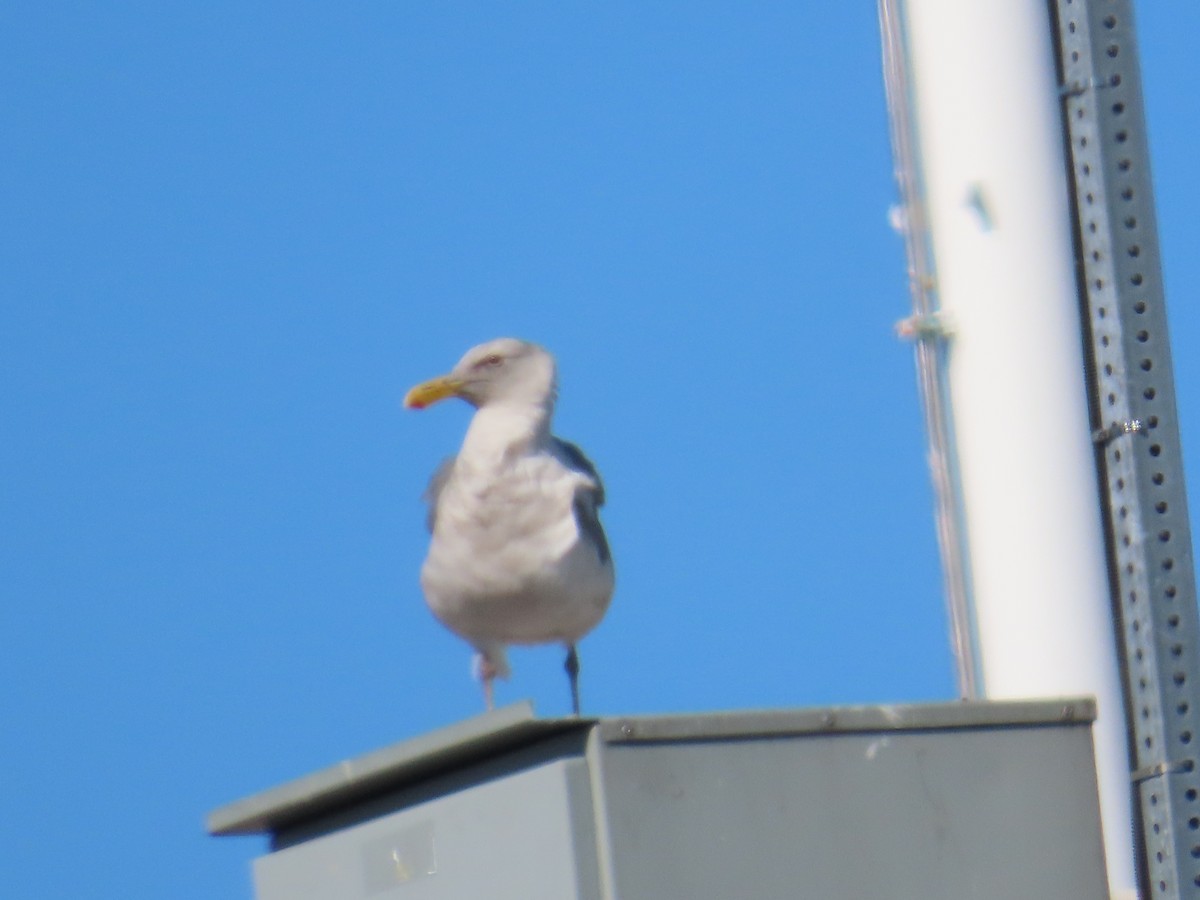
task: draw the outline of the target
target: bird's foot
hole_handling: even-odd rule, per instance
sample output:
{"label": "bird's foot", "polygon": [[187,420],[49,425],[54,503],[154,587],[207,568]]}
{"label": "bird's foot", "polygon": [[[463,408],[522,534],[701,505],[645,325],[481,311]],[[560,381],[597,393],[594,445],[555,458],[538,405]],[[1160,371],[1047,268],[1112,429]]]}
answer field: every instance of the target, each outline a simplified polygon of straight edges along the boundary
{"label": "bird's foot", "polygon": [[481,682],[483,690],[486,708],[489,712],[494,708],[494,680],[498,677],[507,677],[507,669],[502,667],[485,652],[477,652],[474,657],[472,666],[475,677]]}
{"label": "bird's foot", "polygon": [[564,667],[568,675],[571,693],[573,714],[577,716],[580,714],[580,700],[578,679],[580,668],[577,651],[574,644],[569,644]]}

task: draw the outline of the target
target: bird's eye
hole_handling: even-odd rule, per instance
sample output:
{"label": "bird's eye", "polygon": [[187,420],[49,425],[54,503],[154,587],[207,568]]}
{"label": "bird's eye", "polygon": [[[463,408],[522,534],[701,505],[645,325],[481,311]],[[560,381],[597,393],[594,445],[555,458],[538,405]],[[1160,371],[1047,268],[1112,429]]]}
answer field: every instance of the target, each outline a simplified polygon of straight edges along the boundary
{"label": "bird's eye", "polygon": [[503,357],[497,354],[493,354],[484,358],[477,364],[476,368],[493,368],[503,364]]}

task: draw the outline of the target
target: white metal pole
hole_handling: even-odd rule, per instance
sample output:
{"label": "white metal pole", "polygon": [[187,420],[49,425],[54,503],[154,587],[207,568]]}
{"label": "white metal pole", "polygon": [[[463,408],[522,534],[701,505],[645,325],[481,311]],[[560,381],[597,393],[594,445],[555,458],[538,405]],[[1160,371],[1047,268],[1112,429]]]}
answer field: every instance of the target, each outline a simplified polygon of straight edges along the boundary
{"label": "white metal pole", "polygon": [[1094,730],[1110,885],[1115,896],[1136,896],[1125,723],[1110,605],[1103,534],[1088,416],[1061,119],[1047,5],[1041,0],[901,0],[922,191],[942,320],[951,331],[946,370],[961,491],[983,694],[997,699],[1092,693],[1098,699],[1099,717]]}

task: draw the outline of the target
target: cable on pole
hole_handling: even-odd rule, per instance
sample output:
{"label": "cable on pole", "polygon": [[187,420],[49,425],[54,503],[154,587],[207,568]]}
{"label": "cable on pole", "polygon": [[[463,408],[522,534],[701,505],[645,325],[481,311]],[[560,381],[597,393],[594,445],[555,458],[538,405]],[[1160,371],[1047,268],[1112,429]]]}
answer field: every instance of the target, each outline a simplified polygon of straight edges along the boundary
{"label": "cable on pole", "polygon": [[935,268],[918,161],[919,151],[913,114],[912,91],[905,63],[906,40],[900,0],[879,0],[878,8],[883,47],[884,77],[901,206],[893,211],[893,225],[905,240],[914,315],[898,323],[897,334],[914,342],[917,374],[929,444],[928,454],[935,499],[935,517],[960,698],[971,700],[982,699],[984,690],[971,591],[970,563],[946,370],[952,330],[941,311],[937,293]]}

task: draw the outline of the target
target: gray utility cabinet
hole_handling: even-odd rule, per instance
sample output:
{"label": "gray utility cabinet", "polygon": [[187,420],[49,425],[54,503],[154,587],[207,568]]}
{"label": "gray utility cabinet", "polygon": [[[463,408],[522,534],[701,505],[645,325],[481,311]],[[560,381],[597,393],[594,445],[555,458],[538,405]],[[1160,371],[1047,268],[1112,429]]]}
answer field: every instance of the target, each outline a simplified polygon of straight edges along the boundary
{"label": "gray utility cabinet", "polygon": [[592,719],[539,719],[522,703],[362,756],[214,811],[208,821],[212,834],[267,833],[272,848],[253,865],[258,900],[422,900],[487,897],[491,900],[766,900],[770,898],[906,898],[923,899],[1108,898],[1091,735],[1094,707],[1088,699],[1008,703],[977,702]]}

